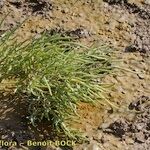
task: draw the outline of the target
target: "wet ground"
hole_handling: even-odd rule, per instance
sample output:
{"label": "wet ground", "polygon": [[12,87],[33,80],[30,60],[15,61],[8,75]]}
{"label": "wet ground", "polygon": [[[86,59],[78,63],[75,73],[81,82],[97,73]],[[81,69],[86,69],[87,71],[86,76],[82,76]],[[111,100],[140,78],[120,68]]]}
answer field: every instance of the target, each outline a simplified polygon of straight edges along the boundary
{"label": "wet ground", "polygon": [[[89,46],[94,43],[97,45],[104,43],[114,48],[114,55],[120,61],[115,64],[121,68],[116,74],[106,76],[104,80],[105,83],[113,83],[115,86],[109,91],[108,98],[109,100],[119,106],[119,110],[113,110],[109,106],[97,108],[86,104],[81,104],[78,109],[78,111],[82,118],[82,122],[74,125],[88,137],[89,141],[78,145],[72,149],[79,150],[81,149],[94,150],[148,150],[150,146],[150,118],[149,113],[150,107],[150,60],[149,56],[150,50],[150,0],[67,0],[0,0],[0,15],[1,19],[4,15],[8,14],[4,24],[0,30],[0,34],[3,34],[3,32],[12,28],[27,18],[26,22],[22,26],[17,32],[19,39],[20,40],[28,38],[33,35],[39,36],[41,32],[46,31],[53,35],[56,31],[57,32],[75,37],[82,43]],[[46,123],[41,124],[37,129],[32,127],[26,123],[26,105],[21,103],[20,99],[14,101],[15,97],[1,94],[0,110],[1,114],[0,119],[0,129],[1,139],[14,140],[19,143],[24,142],[29,139],[33,139],[40,140],[53,138],[52,132],[50,127],[45,128],[48,124]],[[34,149],[47,149],[45,148],[35,147]],[[73,148],[65,148],[69,150]],[[4,147],[3,149],[9,149]],[[26,149],[22,147],[21,149]],[[46,148],[50,150],[51,148]]]}

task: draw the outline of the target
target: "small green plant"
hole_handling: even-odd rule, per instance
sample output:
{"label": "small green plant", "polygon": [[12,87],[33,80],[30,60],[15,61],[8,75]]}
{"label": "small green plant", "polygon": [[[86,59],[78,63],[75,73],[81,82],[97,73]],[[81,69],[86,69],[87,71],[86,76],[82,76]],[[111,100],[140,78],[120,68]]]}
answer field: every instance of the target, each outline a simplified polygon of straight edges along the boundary
{"label": "small green plant", "polygon": [[30,120],[33,125],[45,119],[49,120],[55,130],[59,131],[63,131],[68,137],[73,137],[72,133],[67,124],[67,120],[71,120],[73,117],[77,115],[76,108],[78,103],[82,101],[90,103],[95,103],[103,99],[103,93],[105,90],[102,83],[97,81],[112,70],[110,52],[108,47],[102,46],[98,48],[89,48],[78,44],[69,37],[63,37],[57,34],[52,36],[47,34],[43,34],[40,38],[36,39],[29,40],[22,42],[17,42],[17,41],[14,35],[14,31],[11,31],[0,37],[0,80],[12,79],[16,81],[16,93],[25,93],[27,96],[27,103],[29,107]]}

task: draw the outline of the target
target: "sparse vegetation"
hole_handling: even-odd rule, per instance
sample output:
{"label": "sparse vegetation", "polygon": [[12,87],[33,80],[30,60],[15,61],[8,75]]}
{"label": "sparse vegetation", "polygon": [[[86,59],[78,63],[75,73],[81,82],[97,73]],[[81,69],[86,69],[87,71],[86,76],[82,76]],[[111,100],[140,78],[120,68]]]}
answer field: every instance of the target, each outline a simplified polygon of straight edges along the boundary
{"label": "sparse vegetation", "polygon": [[27,95],[27,101],[29,108],[30,120],[33,125],[45,119],[49,120],[53,127],[55,129],[59,132],[63,130],[68,137],[73,137],[71,131],[67,125],[67,120],[72,118],[77,114],[76,110],[77,104],[81,101],[93,103],[103,100],[103,92],[105,92],[105,88],[101,82],[97,82],[97,79],[101,79],[105,74],[109,73],[112,69],[111,63],[110,52],[108,47],[102,46],[98,48],[90,48],[80,45],[76,43],[69,37],[63,37],[57,34],[52,36],[50,35],[44,34],[38,39],[33,38],[32,40],[18,43],[13,35],[13,31],[6,33],[0,39],[0,77],[1,81],[10,79],[16,81],[16,85],[15,93],[23,93]]}

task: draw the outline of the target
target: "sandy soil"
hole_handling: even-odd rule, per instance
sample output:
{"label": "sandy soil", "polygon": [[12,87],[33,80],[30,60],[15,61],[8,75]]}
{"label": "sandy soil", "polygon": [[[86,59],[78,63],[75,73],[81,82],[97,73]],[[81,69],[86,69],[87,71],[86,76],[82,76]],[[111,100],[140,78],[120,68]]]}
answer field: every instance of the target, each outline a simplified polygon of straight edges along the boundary
{"label": "sandy soil", "polygon": [[[46,31],[52,34],[56,32],[77,37],[80,42],[89,46],[94,43],[98,45],[104,42],[108,45],[114,48],[115,57],[120,61],[115,64],[120,68],[124,68],[112,75],[108,75],[104,80],[105,83],[113,83],[114,87],[108,92],[108,99],[116,104],[121,109],[117,110],[107,106],[103,109],[102,107],[98,108],[85,104],[81,104],[78,109],[82,119],[82,123],[74,125],[88,137],[89,141],[71,148],[66,148],[67,150],[71,149],[78,150],[82,149],[91,150],[130,150],[134,149],[139,150],[148,150],[150,146],[150,121],[149,105],[150,97],[150,60],[149,56],[150,48],[150,4],[149,0],[67,0],[57,0],[53,1],[47,0],[1,0],[0,5],[0,17],[2,17],[9,12],[4,24],[0,31],[0,34],[9,29],[15,26],[26,18],[28,18],[22,26],[17,32],[19,40],[28,38],[33,35],[39,36],[41,32]],[[0,110],[0,131],[1,139],[14,140],[18,142],[24,142],[28,139],[34,139],[39,140],[48,139],[52,139],[53,135],[50,127],[45,123],[41,124],[38,128],[34,128],[26,123],[26,105],[19,99],[16,101],[15,97],[9,96],[6,93],[1,95]],[[45,149],[49,150],[53,148],[30,147],[29,149]],[[7,149],[9,148],[3,147],[0,149]]]}

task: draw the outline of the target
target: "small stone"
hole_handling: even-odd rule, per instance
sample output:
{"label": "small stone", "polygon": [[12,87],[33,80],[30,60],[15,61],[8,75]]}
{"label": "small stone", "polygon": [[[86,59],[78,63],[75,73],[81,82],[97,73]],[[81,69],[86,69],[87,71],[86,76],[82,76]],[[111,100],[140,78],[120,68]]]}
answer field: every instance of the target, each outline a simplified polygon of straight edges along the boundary
{"label": "small stone", "polygon": [[137,131],[138,129],[140,132],[143,128],[144,130],[145,124],[146,123],[140,123],[136,124]]}
{"label": "small stone", "polygon": [[140,78],[138,79],[142,79],[141,80],[145,78],[144,75],[145,74],[140,73],[136,75]]}
{"label": "small stone", "polygon": [[109,139],[107,136],[108,135],[103,135],[101,138],[101,143],[102,143],[105,144],[103,143],[108,143]]}
{"label": "small stone", "polygon": [[47,147],[46,150],[61,150],[61,148],[57,147],[59,148],[57,148],[53,146],[49,146],[51,147]]}
{"label": "small stone", "polygon": [[83,13],[79,13],[79,17],[84,17],[84,14]]}
{"label": "small stone", "polygon": [[127,137],[125,140],[126,143],[129,144],[134,144],[134,140],[131,138]]}
{"label": "small stone", "polygon": [[93,140],[98,141],[96,142],[100,142],[102,138],[103,137],[102,132],[98,131],[100,132],[97,132],[97,134],[93,136]]}
{"label": "small stone", "polygon": [[101,150],[99,146],[95,143],[93,143],[89,145],[87,149],[88,150]]}
{"label": "small stone", "polygon": [[60,12],[64,13],[68,13],[69,11],[69,9],[67,8],[65,8]]}
{"label": "small stone", "polygon": [[150,0],[145,0],[145,2],[143,3],[150,5]]}
{"label": "small stone", "polygon": [[21,0],[9,0],[9,3],[16,7],[16,8],[20,8],[22,3]]}
{"label": "small stone", "polygon": [[109,149],[110,145],[110,143],[108,142],[106,143],[103,144],[103,145],[106,150]]}
{"label": "small stone", "polygon": [[135,119],[135,114],[133,113],[131,113],[127,115],[126,118],[128,121],[133,121],[134,117]]}
{"label": "small stone", "polygon": [[137,133],[135,135],[135,141],[138,143],[144,143],[146,139],[145,138],[144,134],[141,132]]}
{"label": "small stone", "polygon": [[137,51],[137,48],[133,45],[129,45],[131,46],[127,46],[125,49],[125,52],[133,52]]}
{"label": "small stone", "polygon": [[110,124],[108,123],[103,123],[100,128],[103,129],[104,129],[108,128]]}
{"label": "small stone", "polygon": [[4,5],[4,0],[0,0],[0,7],[1,9]]}

